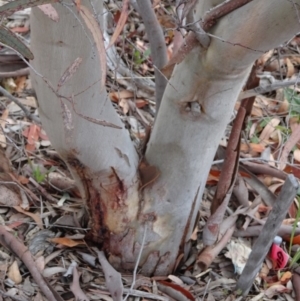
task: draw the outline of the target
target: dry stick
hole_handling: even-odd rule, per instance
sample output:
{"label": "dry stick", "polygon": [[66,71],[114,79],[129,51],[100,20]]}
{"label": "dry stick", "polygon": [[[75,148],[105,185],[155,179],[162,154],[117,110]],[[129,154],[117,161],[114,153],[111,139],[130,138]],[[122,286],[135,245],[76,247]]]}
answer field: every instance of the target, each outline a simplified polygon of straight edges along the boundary
{"label": "dry stick", "polygon": [[136,281],[136,277],[137,271],[141,257],[143,249],[145,245],[146,236],[147,230],[147,224],[145,224],[144,227],[144,232],[141,247],[138,256],[133,273],[133,278],[131,286],[124,299],[122,300],[125,301],[126,301],[130,294],[131,294],[131,290],[132,291]]}
{"label": "dry stick", "polygon": [[55,204],[59,201],[58,200],[52,196],[47,192],[45,188],[44,188],[39,184],[32,178],[30,176],[29,180],[41,193],[46,199]]}
{"label": "dry stick", "polygon": [[53,294],[37,268],[30,252],[23,243],[22,243],[2,226],[0,224],[0,243],[7,248],[16,254],[24,263],[30,272],[32,276],[46,297],[48,301],[58,301]]}
{"label": "dry stick", "polygon": [[253,89],[248,90],[241,92],[238,98],[238,100],[242,100],[242,99],[250,97],[255,96],[274,91],[278,89],[287,87],[291,86],[300,85],[299,79],[298,78],[293,80],[278,81],[274,79],[274,82],[271,83],[267,85],[261,85]]}
{"label": "dry stick", "polygon": [[251,253],[244,269],[237,283],[237,289],[242,290],[244,296],[247,295],[254,281],[257,274],[258,273],[265,258],[268,253],[274,238],[276,236],[284,218],[285,218],[286,214],[296,195],[299,185],[298,181],[296,179],[293,175],[288,175],[286,180],[277,199],[271,212],[264,226],[260,235],[256,241],[252,249]]}
{"label": "dry stick", "polygon": [[[146,32],[150,43],[151,55],[154,65],[159,69],[165,66],[167,62],[167,50],[164,35],[161,27],[157,19],[155,14],[150,0],[136,0],[139,8],[139,12],[143,20],[145,27]],[[156,115],[157,113],[166,87],[167,81],[160,71],[155,68],[156,98]]]}
{"label": "dry stick", "polygon": [[36,116],[30,113],[30,112],[17,98],[12,95],[2,87],[0,85],[0,92],[5,96],[15,103],[22,109],[25,114],[26,117],[31,120],[34,121],[39,124],[41,123],[40,119]]}
{"label": "dry stick", "polygon": [[[234,234],[235,237],[258,237],[262,231],[263,226],[265,223],[265,221],[262,221],[262,225],[250,226],[245,230],[236,230]],[[290,236],[293,230],[293,226],[291,225],[281,225],[278,231],[277,235],[281,236],[282,237],[286,236]],[[300,235],[300,228],[296,227],[294,235]]]}
{"label": "dry stick", "polygon": [[4,78],[15,77],[29,75],[30,71],[31,70],[27,67],[28,68],[23,68],[18,70],[5,72],[0,72],[0,78]]}

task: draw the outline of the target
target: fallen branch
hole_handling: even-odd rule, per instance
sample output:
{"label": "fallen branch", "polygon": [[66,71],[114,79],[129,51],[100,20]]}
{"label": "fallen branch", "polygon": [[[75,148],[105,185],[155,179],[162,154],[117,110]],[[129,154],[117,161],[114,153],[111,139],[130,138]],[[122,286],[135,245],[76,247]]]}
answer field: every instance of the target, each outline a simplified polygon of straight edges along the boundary
{"label": "fallen branch", "polygon": [[278,81],[274,79],[270,84],[265,85],[261,85],[253,89],[246,90],[241,92],[238,98],[238,100],[242,100],[242,99],[259,95],[267,93],[280,89],[291,86],[299,85],[300,83],[299,79],[297,78],[298,79],[290,80]]}
{"label": "fallen branch", "polygon": [[36,266],[32,256],[30,252],[24,244],[22,243],[14,236],[5,229],[5,227],[0,225],[0,243],[5,247],[17,255],[21,259],[28,269],[34,279],[46,297],[48,301],[63,301],[57,299],[51,291],[40,272],[39,271]]}

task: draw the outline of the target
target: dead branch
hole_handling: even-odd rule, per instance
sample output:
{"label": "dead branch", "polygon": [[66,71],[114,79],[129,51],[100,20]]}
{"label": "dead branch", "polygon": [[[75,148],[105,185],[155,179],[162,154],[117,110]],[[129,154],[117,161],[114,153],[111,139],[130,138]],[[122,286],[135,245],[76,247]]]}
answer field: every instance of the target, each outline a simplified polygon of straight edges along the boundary
{"label": "dead branch", "polygon": [[58,301],[57,299],[51,291],[40,272],[39,271],[36,266],[32,256],[30,252],[24,244],[20,242],[17,238],[7,231],[5,227],[0,225],[0,243],[18,256],[23,262],[26,266],[30,272],[32,276],[46,297],[50,301]]}

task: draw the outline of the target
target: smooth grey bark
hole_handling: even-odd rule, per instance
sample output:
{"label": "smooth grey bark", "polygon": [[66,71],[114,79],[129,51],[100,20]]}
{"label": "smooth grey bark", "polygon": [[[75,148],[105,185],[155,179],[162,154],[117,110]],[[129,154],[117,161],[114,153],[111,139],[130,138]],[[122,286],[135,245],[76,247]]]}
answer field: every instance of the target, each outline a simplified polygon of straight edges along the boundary
{"label": "smooth grey bark", "polygon": [[[72,115],[72,123],[73,129],[68,131],[64,123],[60,99],[48,86],[43,79],[32,72],[32,82],[38,96],[39,112],[43,125],[53,145],[60,155],[64,159],[81,189],[81,193],[90,208],[93,222],[92,228],[103,227],[102,235],[98,233],[98,240],[103,243],[104,235],[123,233],[127,229],[129,221],[135,221],[138,208],[138,176],[137,172],[138,156],[128,133],[112,105],[106,93],[105,89],[101,89],[101,69],[106,67],[101,65],[91,34],[78,14],[71,1],[68,2],[72,10],[60,5],[53,5],[58,12],[60,19],[57,23],[50,20],[38,9],[33,9],[31,19],[31,44],[35,57],[32,63],[35,69],[55,88],[64,72],[74,62],[76,58],[81,57],[83,61],[71,79],[62,86],[59,93],[67,98],[73,96],[78,112],[88,117],[104,120],[121,127],[123,129],[117,129],[96,124],[85,119],[75,114],[70,103],[65,99],[61,99],[68,107]],[[102,7],[102,1],[94,0],[93,5],[101,17]],[[82,1],[82,5],[90,6],[88,1]],[[95,211],[95,203],[98,199],[100,203]]]}
{"label": "smooth grey bark", "polygon": [[[76,115],[68,101],[62,99],[72,113],[74,130],[67,132],[64,124],[60,100],[40,77],[33,75],[33,81],[38,97],[43,125],[54,146],[67,163],[78,183],[90,209],[95,230],[92,237],[110,255],[109,260],[117,269],[133,269],[138,252],[143,248],[140,264],[142,274],[171,274],[179,254],[188,254],[190,235],[194,227],[206,180],[216,149],[231,115],[236,100],[255,60],[264,52],[291,38],[299,29],[299,21],[294,7],[299,7],[300,0],[292,2],[279,0],[253,0],[252,2],[221,19],[209,33],[214,36],[208,49],[204,50],[199,47],[194,48],[183,62],[177,65],[167,86],[145,155],[145,162],[160,169],[160,177],[142,189],[139,180],[138,164],[139,159],[126,130],[119,130],[94,124]],[[74,95],[78,111],[87,116],[101,119],[123,126],[100,84],[102,67],[90,34],[74,8],[72,13],[65,7],[55,5],[61,17],[58,23],[51,21],[38,10],[32,12],[32,47],[35,57],[33,63],[36,69],[56,87],[60,77],[78,56],[83,58],[82,64],[70,80],[58,91],[67,97]],[[220,1],[199,1],[194,19],[200,19],[208,9]],[[101,1],[94,0],[93,3],[101,16]],[[80,3],[89,7],[89,1],[85,0]],[[145,245],[141,246],[146,231]]]}

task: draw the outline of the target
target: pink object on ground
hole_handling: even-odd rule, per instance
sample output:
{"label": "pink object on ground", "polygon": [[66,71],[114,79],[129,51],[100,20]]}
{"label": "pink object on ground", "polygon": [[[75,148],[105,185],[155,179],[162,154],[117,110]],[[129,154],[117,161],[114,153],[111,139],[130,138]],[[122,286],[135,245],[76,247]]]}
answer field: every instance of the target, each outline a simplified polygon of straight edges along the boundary
{"label": "pink object on ground", "polygon": [[289,259],[289,257],[287,253],[279,246],[277,244],[273,243],[270,250],[269,255],[269,256],[273,263],[275,269],[283,269],[286,265]]}

